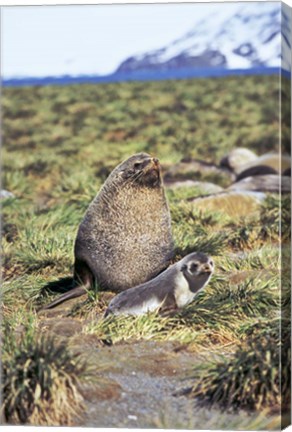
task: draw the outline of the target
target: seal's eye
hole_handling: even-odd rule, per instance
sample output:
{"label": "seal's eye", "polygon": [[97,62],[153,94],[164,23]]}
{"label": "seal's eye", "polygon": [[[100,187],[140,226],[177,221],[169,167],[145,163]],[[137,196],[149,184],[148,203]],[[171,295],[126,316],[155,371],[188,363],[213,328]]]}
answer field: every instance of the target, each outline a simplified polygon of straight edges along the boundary
{"label": "seal's eye", "polygon": [[142,165],[142,163],[140,162],[135,162],[137,163],[133,163],[135,164],[133,165],[135,170],[141,169]]}
{"label": "seal's eye", "polygon": [[209,263],[211,266],[214,266],[214,264],[212,260],[210,260]]}
{"label": "seal's eye", "polygon": [[198,264],[194,263],[192,263],[189,268],[189,271],[192,273],[196,272],[198,268]]}

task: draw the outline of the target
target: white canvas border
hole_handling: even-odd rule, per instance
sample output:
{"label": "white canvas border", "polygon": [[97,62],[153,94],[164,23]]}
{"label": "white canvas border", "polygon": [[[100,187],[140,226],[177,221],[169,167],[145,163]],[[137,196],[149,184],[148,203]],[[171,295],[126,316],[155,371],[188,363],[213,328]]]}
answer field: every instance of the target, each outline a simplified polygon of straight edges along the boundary
{"label": "white canvas border", "polygon": [[[186,0],[182,1],[178,0],[146,0],[142,1],[136,0],[115,0],[111,1],[107,0],[100,1],[92,0],[46,0],[42,1],[38,0],[19,1],[15,0],[0,0],[0,7],[19,6],[46,6],[53,5],[95,5],[102,4],[106,5],[115,4],[153,4],[158,3],[162,4],[173,3],[235,3],[231,0],[217,0],[213,2],[209,0],[202,0],[198,1],[190,0]],[[1,425],[1,430],[9,432],[13,430],[16,430],[20,432],[34,432],[38,431],[47,432],[64,432],[64,427],[42,427],[20,426],[5,426]],[[65,432],[92,432],[101,431],[101,429],[97,428],[65,427]],[[124,432],[129,431],[128,429],[116,428],[106,428],[106,432]],[[285,0],[285,3],[292,8],[292,0]],[[131,432],[145,431],[147,429],[130,429]],[[246,2],[252,2],[257,1],[266,2],[266,0],[243,0]],[[284,431],[292,432],[292,426],[290,426]],[[148,431],[158,432],[158,429],[148,429]],[[168,429],[167,432],[172,432],[177,431],[172,429]],[[206,432],[206,430],[198,430],[195,432]],[[220,432],[227,432],[225,431],[217,430]],[[184,429],[179,431],[184,432]]]}

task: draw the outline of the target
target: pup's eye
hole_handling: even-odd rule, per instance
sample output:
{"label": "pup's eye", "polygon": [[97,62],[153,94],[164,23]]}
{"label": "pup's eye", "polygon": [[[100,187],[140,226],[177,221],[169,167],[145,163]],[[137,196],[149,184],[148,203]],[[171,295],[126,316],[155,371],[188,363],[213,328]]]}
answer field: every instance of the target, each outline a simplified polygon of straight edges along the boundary
{"label": "pup's eye", "polygon": [[198,264],[192,263],[190,266],[189,270],[191,273],[195,273],[193,272],[197,271],[198,267]]}
{"label": "pup's eye", "polygon": [[209,263],[211,266],[214,266],[214,264],[212,260],[210,260]]}

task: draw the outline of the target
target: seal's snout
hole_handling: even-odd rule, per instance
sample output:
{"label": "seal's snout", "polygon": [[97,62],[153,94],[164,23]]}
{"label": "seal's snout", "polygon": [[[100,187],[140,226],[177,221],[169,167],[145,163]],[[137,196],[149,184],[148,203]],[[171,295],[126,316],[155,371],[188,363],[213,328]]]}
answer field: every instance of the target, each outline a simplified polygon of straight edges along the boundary
{"label": "seal's snout", "polygon": [[156,157],[153,157],[146,159],[141,166],[142,169],[147,172],[147,171],[152,170],[160,171],[160,164],[159,159],[155,158]]}
{"label": "seal's snout", "polygon": [[158,166],[160,166],[159,159],[158,159],[154,157],[154,158],[151,159],[152,162],[154,166],[160,167]]}
{"label": "seal's snout", "polygon": [[159,159],[153,157],[149,159],[147,164],[146,166],[146,170],[154,170],[158,172],[160,171],[160,164]]}
{"label": "seal's snout", "polygon": [[151,176],[149,177],[154,179],[152,180],[159,180],[160,176],[160,164],[158,159],[153,157],[154,158],[150,158],[146,166],[145,167],[144,172],[146,176]]}

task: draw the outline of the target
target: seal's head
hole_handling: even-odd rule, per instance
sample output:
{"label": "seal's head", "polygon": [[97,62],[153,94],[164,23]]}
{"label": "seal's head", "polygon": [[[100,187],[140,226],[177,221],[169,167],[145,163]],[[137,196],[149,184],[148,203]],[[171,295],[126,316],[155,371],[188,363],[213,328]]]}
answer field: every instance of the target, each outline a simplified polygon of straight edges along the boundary
{"label": "seal's head", "polygon": [[200,252],[196,253],[196,252],[187,256],[183,262],[180,269],[188,283],[190,289],[193,293],[197,292],[205,286],[209,280],[214,270],[214,263],[212,259],[208,256]]}
{"label": "seal's head", "polygon": [[159,161],[157,158],[153,157],[146,153],[140,153],[132,156],[125,161],[120,164],[117,168],[117,173],[120,177],[133,185],[145,186],[150,187],[159,187],[161,184],[161,169]]}

